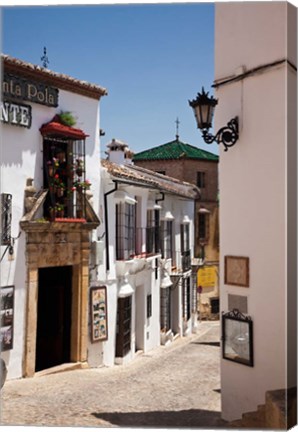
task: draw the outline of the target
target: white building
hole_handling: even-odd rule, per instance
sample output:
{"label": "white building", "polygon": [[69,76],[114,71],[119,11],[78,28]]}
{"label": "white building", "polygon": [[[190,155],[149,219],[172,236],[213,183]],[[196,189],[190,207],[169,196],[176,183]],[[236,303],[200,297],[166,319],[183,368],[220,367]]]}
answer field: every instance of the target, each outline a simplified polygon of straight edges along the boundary
{"label": "white building", "polygon": [[191,262],[194,246],[193,228],[194,200],[200,192],[195,186],[128,165],[132,154],[124,143],[111,143],[109,157],[117,157],[117,165],[110,160],[99,162],[99,99],[106,94],[106,89],[3,55],[4,70],[1,115],[2,154],[1,169],[1,355],[8,367],[8,379],[26,376],[77,367],[112,365],[129,361],[138,351],[146,352],[179,336],[188,335],[196,324],[196,288],[191,269]]}
{"label": "white building", "polygon": [[108,365],[127,362],[133,358],[138,350],[145,353],[158,346],[172,340],[176,336],[184,336],[191,332],[197,321],[196,308],[196,281],[192,277],[191,263],[194,247],[194,229],[193,225],[194,201],[200,191],[194,186],[132,165],[130,158],[132,154],[125,143],[114,140],[108,146],[108,160],[102,160],[102,186],[101,193],[103,214],[103,221],[98,231],[99,242],[105,246],[105,252],[102,259],[93,275],[94,284],[107,286],[108,324],[108,339],[94,347],[94,365],[99,364],[99,351],[103,353],[102,363]]}
{"label": "white building", "polygon": [[[220,150],[219,178],[221,199],[220,204],[220,275],[221,311],[225,313],[232,311],[235,307],[246,317],[251,317],[253,332],[251,339],[251,355],[241,349],[240,345],[229,339],[229,328],[226,335],[225,348],[230,344],[231,353],[221,360],[222,408],[223,418],[227,420],[239,419],[243,413],[257,410],[258,405],[264,404],[267,390],[288,389],[296,386],[296,295],[297,187],[296,183],[297,163],[297,44],[297,10],[287,2],[216,3],[215,40],[215,97],[219,99],[215,114],[215,131],[222,127],[236,115],[239,119],[239,141],[227,152]],[[239,358],[243,360],[245,364],[239,362]]]}
{"label": "white building", "polygon": [[[107,92],[103,88],[3,55],[3,71],[1,117],[1,211],[1,334],[2,356],[8,368],[8,378],[32,376],[39,371],[66,363],[82,364],[87,361],[87,354],[91,339],[88,331],[89,291],[89,261],[91,240],[100,222],[97,216],[99,212],[100,164],[99,151],[99,99]],[[66,117],[76,119],[75,127],[64,124]],[[62,110],[73,114],[60,116]],[[91,184],[90,191],[86,191],[88,180]],[[93,193],[92,207],[88,200]]]}

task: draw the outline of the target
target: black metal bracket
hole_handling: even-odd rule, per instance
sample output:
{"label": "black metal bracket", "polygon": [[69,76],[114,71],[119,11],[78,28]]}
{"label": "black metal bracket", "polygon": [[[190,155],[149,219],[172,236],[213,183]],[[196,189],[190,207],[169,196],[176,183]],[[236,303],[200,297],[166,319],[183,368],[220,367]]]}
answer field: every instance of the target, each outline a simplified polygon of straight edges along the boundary
{"label": "black metal bracket", "polygon": [[238,116],[228,121],[227,126],[222,127],[215,135],[213,135],[207,131],[209,130],[204,128],[202,136],[204,140],[207,144],[211,144],[215,141],[218,144],[223,144],[225,148],[224,151],[227,151],[229,147],[232,147],[237,141],[239,137],[238,128]]}
{"label": "black metal bracket", "polygon": [[249,315],[245,315],[237,309],[236,308],[231,311],[227,312],[226,313],[222,312],[222,316],[226,317],[227,318],[238,320],[247,321],[252,321],[251,317]]}

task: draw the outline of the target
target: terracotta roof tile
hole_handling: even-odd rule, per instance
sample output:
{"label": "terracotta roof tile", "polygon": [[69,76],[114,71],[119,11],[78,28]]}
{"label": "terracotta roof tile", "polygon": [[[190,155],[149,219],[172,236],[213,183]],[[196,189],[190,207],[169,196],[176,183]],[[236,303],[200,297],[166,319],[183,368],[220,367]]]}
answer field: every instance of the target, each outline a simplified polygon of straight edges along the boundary
{"label": "terracotta roof tile", "polygon": [[102,167],[106,168],[110,175],[121,181],[127,181],[140,186],[151,187],[162,191],[192,199],[199,199],[200,195],[200,191],[199,188],[192,184],[175,179],[171,177],[160,174],[150,170],[133,165],[119,165],[103,159],[101,161]]}
{"label": "terracotta roof tile", "polygon": [[15,73],[21,73],[23,76],[57,86],[58,88],[67,90],[93,98],[99,99],[102,96],[107,95],[107,91],[106,89],[95,84],[73,78],[65,74],[55,72],[43,67],[26,62],[7,55],[1,54],[4,71]]}

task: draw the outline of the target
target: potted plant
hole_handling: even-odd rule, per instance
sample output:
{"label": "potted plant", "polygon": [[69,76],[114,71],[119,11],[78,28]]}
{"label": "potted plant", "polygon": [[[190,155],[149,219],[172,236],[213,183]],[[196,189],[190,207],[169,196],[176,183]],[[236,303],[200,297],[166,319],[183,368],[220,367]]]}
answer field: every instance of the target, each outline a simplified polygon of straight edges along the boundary
{"label": "potted plant", "polygon": [[48,161],[47,164],[48,169],[48,173],[50,177],[53,177],[54,173],[54,165],[53,167],[52,161]]}
{"label": "potted plant", "polygon": [[73,114],[69,111],[61,111],[59,115],[59,119],[61,123],[67,126],[73,127],[76,123],[76,120]]}
{"label": "potted plant", "polygon": [[89,180],[87,179],[83,182],[82,183],[82,187],[87,190],[89,190],[91,186],[91,184]]}
{"label": "potted plant", "polygon": [[57,217],[61,218],[64,217],[64,205],[59,203],[59,204],[56,205],[56,211]]}
{"label": "potted plant", "polygon": [[57,181],[56,188],[56,193],[58,197],[63,197],[65,188],[65,186],[63,182],[59,181],[58,183]]}
{"label": "potted plant", "polygon": [[51,222],[52,221],[54,221],[56,216],[56,207],[49,207],[49,213]]}
{"label": "potted plant", "polygon": [[75,169],[76,173],[79,177],[81,177],[84,171],[84,161],[81,159],[76,159]]}

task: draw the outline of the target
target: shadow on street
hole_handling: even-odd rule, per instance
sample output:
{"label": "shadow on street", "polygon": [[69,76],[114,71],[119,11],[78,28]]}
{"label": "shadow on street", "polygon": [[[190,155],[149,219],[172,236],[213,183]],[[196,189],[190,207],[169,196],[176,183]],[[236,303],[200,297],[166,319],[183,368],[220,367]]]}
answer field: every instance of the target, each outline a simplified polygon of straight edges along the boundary
{"label": "shadow on street", "polygon": [[220,342],[191,342],[191,344],[204,345],[213,346],[220,347]]}
{"label": "shadow on street", "polygon": [[173,411],[163,411],[141,412],[129,412],[123,413],[119,412],[101,413],[92,413],[96,418],[110,422],[113,425],[124,427],[171,427],[175,428],[179,427],[183,428],[187,427],[218,428],[224,428],[227,423],[221,419],[219,412],[203,410],[189,409],[191,410]]}

